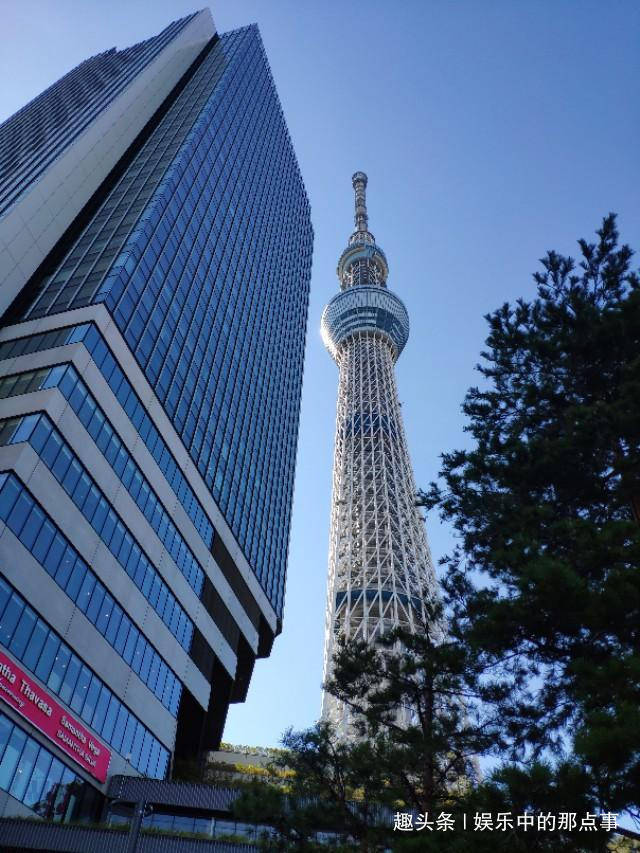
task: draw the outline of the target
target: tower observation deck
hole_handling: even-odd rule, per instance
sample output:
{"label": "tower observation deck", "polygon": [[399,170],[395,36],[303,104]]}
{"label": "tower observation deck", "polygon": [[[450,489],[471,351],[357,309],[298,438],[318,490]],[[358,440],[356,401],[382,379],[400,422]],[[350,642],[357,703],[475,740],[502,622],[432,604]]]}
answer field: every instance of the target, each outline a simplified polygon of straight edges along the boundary
{"label": "tower observation deck", "polygon": [[[324,343],[340,369],[334,458],[323,681],[330,678],[336,641],[340,636],[374,643],[383,634],[398,626],[421,631],[425,623],[424,597],[436,594],[436,581],[423,521],[415,504],[416,489],[409,456],[393,368],[409,337],[409,318],[403,302],[387,288],[388,266],[386,257],[368,228],[366,201],[367,175],[358,171],[351,178],[355,192],[355,227],[336,269],[342,290],[327,303],[322,316],[321,330]],[[348,733],[348,712],[333,696],[323,693],[322,718],[333,723],[340,734]]]}

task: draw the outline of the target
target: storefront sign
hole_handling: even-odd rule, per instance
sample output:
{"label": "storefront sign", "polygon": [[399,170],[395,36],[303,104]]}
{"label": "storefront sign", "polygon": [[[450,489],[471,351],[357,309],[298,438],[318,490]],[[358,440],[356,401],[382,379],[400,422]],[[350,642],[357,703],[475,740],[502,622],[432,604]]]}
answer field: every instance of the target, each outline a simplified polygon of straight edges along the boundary
{"label": "storefront sign", "polygon": [[32,677],[22,670],[6,655],[0,651],[0,698],[31,723],[86,771],[101,783],[105,782],[110,761],[111,753],[87,728],[73,717],[47,693],[36,684]]}

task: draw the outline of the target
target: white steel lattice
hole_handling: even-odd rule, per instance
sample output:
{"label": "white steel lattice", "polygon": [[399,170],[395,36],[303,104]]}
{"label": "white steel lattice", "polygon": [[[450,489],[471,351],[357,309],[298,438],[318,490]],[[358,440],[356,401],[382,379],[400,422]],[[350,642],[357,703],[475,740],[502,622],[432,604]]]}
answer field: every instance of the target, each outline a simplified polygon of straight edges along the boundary
{"label": "white steel lattice", "polygon": [[[405,436],[393,367],[408,335],[408,319],[402,302],[386,289],[387,262],[368,231],[355,230],[337,269],[344,290],[330,301],[323,315],[322,332],[326,345],[339,366],[339,375],[330,538],[328,592],[325,634],[324,681],[330,677],[336,640],[340,635],[373,643],[380,635],[399,625],[415,630],[425,624],[424,595],[436,595],[435,577],[423,522],[415,503],[416,490]],[[349,734],[348,713],[332,696],[324,692],[322,717],[332,722],[343,735]],[[366,176],[357,172],[353,179],[356,196],[356,228],[367,228],[365,196]],[[362,281],[362,257],[375,270]],[[372,286],[382,290],[381,299],[371,299]],[[357,263],[358,276],[350,274]]]}

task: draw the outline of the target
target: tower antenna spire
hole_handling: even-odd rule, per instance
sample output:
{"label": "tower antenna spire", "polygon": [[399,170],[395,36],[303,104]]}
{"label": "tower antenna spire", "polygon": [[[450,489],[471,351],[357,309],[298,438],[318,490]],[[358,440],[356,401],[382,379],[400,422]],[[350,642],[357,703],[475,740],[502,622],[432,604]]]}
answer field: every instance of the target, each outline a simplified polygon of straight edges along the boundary
{"label": "tower antenna spire", "polygon": [[355,221],[356,231],[361,232],[368,232],[368,217],[366,203],[366,189],[368,181],[367,176],[363,171],[357,171],[352,177],[352,183],[355,193]]}
{"label": "tower antenna spire", "polygon": [[368,230],[368,218],[366,200],[367,175],[360,170],[352,174],[352,184],[355,196],[355,229],[349,237],[347,247],[342,253],[338,262],[337,273],[340,280],[342,289],[358,285],[368,285],[385,288],[389,270],[385,255],[381,248],[376,244],[374,235]]}

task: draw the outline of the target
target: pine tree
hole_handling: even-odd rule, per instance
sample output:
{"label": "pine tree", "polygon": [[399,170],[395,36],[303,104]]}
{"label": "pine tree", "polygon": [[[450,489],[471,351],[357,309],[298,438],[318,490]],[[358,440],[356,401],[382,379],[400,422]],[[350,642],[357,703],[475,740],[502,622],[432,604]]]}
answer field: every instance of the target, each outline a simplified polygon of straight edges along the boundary
{"label": "pine tree", "polygon": [[440,485],[433,484],[422,500],[454,525],[460,546],[448,559],[448,590],[457,604],[454,622],[474,647],[491,656],[511,683],[510,701],[503,706],[503,729],[516,759],[546,754],[572,755],[587,769],[594,797],[606,810],[634,809],[640,801],[640,528],[634,515],[640,493],[640,279],[631,269],[632,250],[619,244],[614,214],[604,220],[596,242],[579,241],[581,261],[549,251],[536,275],[537,299],[504,305],[487,317],[490,330],[480,370],[483,387],[470,389],[463,406],[473,447],[443,455]]}
{"label": "pine tree", "polygon": [[373,745],[377,756],[377,772],[383,779],[388,802],[401,802],[411,810],[432,815],[445,805],[449,810],[458,800],[464,801],[469,787],[476,781],[478,757],[497,752],[502,744],[495,705],[506,698],[505,688],[495,678],[489,686],[483,686],[485,656],[450,633],[443,635],[443,602],[427,600],[423,626],[415,632],[400,627],[384,635],[373,645],[360,641],[340,642],[334,660],[334,675],[325,688],[351,709],[355,736]]}

